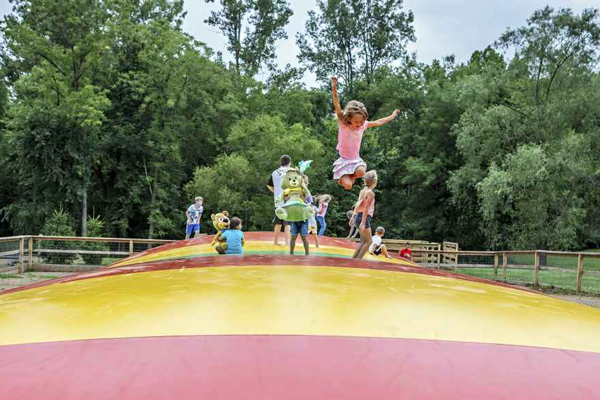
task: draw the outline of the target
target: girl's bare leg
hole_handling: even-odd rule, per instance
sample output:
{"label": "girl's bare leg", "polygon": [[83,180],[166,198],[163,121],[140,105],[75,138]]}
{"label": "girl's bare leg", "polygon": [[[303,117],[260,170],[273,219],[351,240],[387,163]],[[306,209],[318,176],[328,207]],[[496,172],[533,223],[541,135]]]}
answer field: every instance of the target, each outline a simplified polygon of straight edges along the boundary
{"label": "girl's bare leg", "polygon": [[381,245],[381,247],[380,247],[383,254],[386,258],[392,258],[389,254],[386,246],[385,245]]}
{"label": "girl's bare leg", "polygon": [[352,187],[354,183],[355,179],[350,175],[344,175],[338,180],[339,184],[347,190],[350,190]]}
{"label": "girl's bare leg", "polygon": [[360,240],[358,248],[355,251],[352,257],[353,258],[357,258],[357,257],[361,250],[363,245],[363,240],[361,236],[361,242]]}
{"label": "girl's bare leg", "polygon": [[314,237],[315,241],[316,248],[320,248],[319,247],[318,235],[314,232],[313,232],[310,234]]}
{"label": "girl's bare leg", "polygon": [[302,243],[303,241],[305,251],[305,255],[309,255],[310,251],[309,250],[309,242],[307,236],[302,236],[301,234]]}
{"label": "girl's bare leg", "polygon": [[291,236],[290,245],[290,254],[293,255],[294,255],[294,251],[297,237],[297,235],[293,235]]}
{"label": "girl's bare leg", "polygon": [[[370,234],[370,228],[367,229],[363,230],[359,230],[361,238],[361,240],[358,247],[353,255],[353,258],[360,258],[364,257],[364,255],[369,248],[370,244],[371,241],[372,243],[372,238],[369,234],[368,239],[369,242],[367,246],[367,237],[362,233],[368,230]],[[362,257],[360,257],[361,252],[362,253]]]}
{"label": "girl's bare leg", "polygon": [[365,229],[360,231],[361,239],[361,243],[363,243],[363,245],[357,250],[359,250],[357,255],[355,258],[361,259],[364,258],[364,257],[372,243],[372,233],[371,228],[367,228]]}

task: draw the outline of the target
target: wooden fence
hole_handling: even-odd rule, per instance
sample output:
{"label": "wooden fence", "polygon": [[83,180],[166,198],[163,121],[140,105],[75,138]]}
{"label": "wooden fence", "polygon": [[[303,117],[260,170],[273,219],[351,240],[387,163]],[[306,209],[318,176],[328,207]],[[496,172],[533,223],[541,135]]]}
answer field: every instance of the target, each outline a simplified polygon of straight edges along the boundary
{"label": "wooden fence", "polygon": [[[0,251],[0,259],[7,260],[14,260],[18,265],[19,273],[35,270],[44,271],[78,271],[96,269],[103,265],[80,265],[40,262],[44,256],[48,257],[52,255],[65,255],[65,257],[92,256],[120,258],[132,255],[136,252],[144,251],[153,246],[174,242],[173,240],[140,239],[122,238],[84,237],[44,236],[17,236],[0,238],[0,248],[5,251]],[[68,246],[44,246],[45,242],[58,243],[94,243],[117,244],[117,250],[93,250],[66,248],[60,248]]]}
{"label": "wooden fence", "polygon": [[453,265],[457,262],[457,257],[452,253],[459,250],[458,243],[446,242],[441,243],[406,239],[383,239],[383,242],[390,252],[398,252],[405,247],[405,243],[410,243],[414,261],[421,264],[435,263],[439,264],[441,263]]}
{"label": "wooden fence", "polygon": [[[95,269],[103,265],[79,264],[43,263],[55,255],[62,255],[73,258],[93,255],[101,257],[122,258],[158,245],[175,242],[171,240],[89,237],[26,236],[0,237],[0,260],[8,260],[18,264],[19,273],[36,270],[41,271],[64,271],[71,272]],[[580,252],[565,252],[538,250],[518,251],[458,251],[458,244],[449,242],[437,243],[423,241],[383,239],[391,252],[398,252],[408,241],[411,245],[414,261],[425,266],[453,268],[492,268],[495,279],[501,272],[502,280],[506,282],[509,255],[533,256],[533,285],[538,288],[542,256],[563,257],[577,257],[575,280],[576,293],[581,293],[585,258],[600,258],[600,253]],[[486,258],[494,263],[485,264],[461,264],[458,258],[467,256]],[[86,249],[83,243],[106,243],[108,249]],[[532,267],[514,264],[510,268],[530,269]],[[548,267],[544,270],[567,270],[566,268]],[[57,243],[73,243],[72,246],[56,246]],[[116,244],[116,249],[110,249],[108,244]],[[44,245],[50,243],[55,245]],[[2,267],[0,262],[0,272]],[[589,272],[595,274],[599,272]]]}
{"label": "wooden fence", "polygon": [[[439,251],[433,250],[413,250],[413,253],[426,253],[428,257],[432,254],[446,255],[455,257],[457,261],[459,256],[478,256],[493,257],[493,268],[495,278],[497,278],[499,270],[501,270],[502,280],[506,283],[506,274],[509,267],[508,260],[510,255],[522,255],[534,257],[534,263],[533,267],[534,275],[533,283],[535,288],[539,288],[539,278],[541,267],[540,259],[542,255],[560,257],[577,257],[577,265],[575,286],[577,293],[581,293],[582,287],[582,281],[584,273],[584,260],[587,258],[600,258],[600,253],[582,252],[566,252],[537,250],[515,251],[451,251],[443,250]],[[455,270],[459,268],[469,268],[492,267],[488,265],[462,265],[457,262],[452,266]],[[545,267],[545,269],[554,270],[567,270],[564,268]],[[512,268],[527,268],[526,266],[518,265],[511,265]],[[438,268],[444,264],[437,262]],[[500,257],[502,257],[502,265],[500,265]],[[426,265],[431,263],[425,263]]]}

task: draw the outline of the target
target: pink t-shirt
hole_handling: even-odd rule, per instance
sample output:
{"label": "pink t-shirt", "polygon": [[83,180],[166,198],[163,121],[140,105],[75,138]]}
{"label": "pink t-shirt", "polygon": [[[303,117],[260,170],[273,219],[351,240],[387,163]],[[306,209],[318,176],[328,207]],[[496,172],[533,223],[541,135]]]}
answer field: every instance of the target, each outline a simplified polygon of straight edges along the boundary
{"label": "pink t-shirt", "polygon": [[327,212],[328,207],[328,203],[321,203],[317,213],[317,216],[321,217],[325,217],[325,216]]}
{"label": "pink t-shirt", "polygon": [[[372,201],[367,210],[367,215],[373,216],[374,215],[375,205],[375,193],[373,192],[369,189],[373,194],[373,198]],[[364,197],[359,206],[360,213],[361,212],[363,212],[363,208],[362,210],[363,204],[362,204],[365,200],[365,198]]]}
{"label": "pink t-shirt", "polygon": [[368,215],[372,216],[374,215],[375,205],[375,196],[373,196],[373,200],[368,209],[367,212]]}
{"label": "pink t-shirt", "polygon": [[340,156],[346,159],[355,159],[359,158],[359,153],[363,135],[368,126],[368,121],[365,120],[365,123],[359,128],[355,130],[350,126],[339,120],[338,144],[337,147]]}

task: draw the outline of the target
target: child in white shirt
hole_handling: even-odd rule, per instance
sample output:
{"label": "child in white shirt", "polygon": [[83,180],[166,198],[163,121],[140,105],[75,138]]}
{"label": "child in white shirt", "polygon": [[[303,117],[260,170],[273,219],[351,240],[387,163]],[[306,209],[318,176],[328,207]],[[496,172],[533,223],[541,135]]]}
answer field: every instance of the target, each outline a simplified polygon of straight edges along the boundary
{"label": "child in white shirt", "polygon": [[369,253],[373,255],[378,256],[382,254],[387,258],[393,258],[389,254],[386,246],[382,242],[382,238],[385,233],[385,229],[382,227],[378,227],[375,232],[375,234],[372,238],[372,243],[369,249]]}

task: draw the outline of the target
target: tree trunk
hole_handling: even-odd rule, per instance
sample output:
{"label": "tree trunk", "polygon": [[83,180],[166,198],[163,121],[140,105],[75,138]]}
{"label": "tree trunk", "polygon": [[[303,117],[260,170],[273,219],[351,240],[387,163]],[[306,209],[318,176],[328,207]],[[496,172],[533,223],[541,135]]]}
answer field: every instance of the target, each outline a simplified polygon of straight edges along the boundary
{"label": "tree trunk", "polygon": [[83,191],[82,206],[81,233],[83,237],[87,237],[87,184],[84,184]]}
{"label": "tree trunk", "polygon": [[150,215],[149,222],[149,226],[148,239],[153,239],[155,227],[154,221],[152,218],[152,214],[154,210],[154,206],[156,201],[157,187],[157,173],[155,169],[155,174],[153,182],[153,189],[151,193]]}

